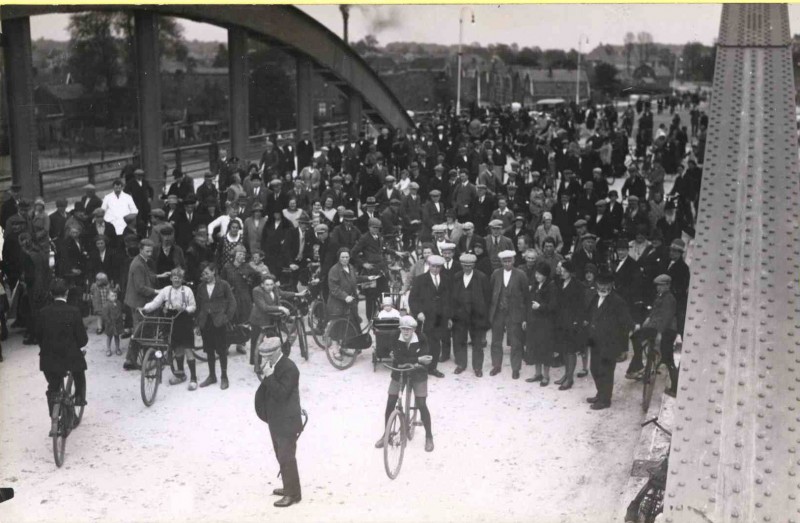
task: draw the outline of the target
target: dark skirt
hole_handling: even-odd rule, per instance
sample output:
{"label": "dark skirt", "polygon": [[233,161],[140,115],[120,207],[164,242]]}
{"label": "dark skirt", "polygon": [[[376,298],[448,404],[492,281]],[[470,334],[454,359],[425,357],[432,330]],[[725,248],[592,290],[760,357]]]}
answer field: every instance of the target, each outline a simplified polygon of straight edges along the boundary
{"label": "dark skirt", "polygon": [[[174,348],[182,347],[183,348],[194,348],[195,343],[194,326],[194,322],[191,315],[185,312],[183,312],[176,317],[173,323],[171,346]],[[174,315],[174,311],[166,314]]]}
{"label": "dark skirt", "polygon": [[556,348],[554,343],[555,337],[554,327],[551,318],[540,316],[536,317],[532,314],[528,314],[526,333],[526,344],[524,356],[525,363],[529,365],[542,365],[551,366],[554,352]]}
{"label": "dark skirt", "polygon": [[556,329],[556,349],[559,354],[576,354],[583,351],[585,348],[585,336],[582,335],[581,331],[577,331],[569,329]]}

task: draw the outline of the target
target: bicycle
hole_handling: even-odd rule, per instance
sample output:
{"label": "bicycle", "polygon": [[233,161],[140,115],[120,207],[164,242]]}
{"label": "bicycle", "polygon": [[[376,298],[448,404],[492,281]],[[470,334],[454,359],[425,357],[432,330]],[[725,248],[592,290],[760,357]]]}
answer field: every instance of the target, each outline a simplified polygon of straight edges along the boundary
{"label": "bicycle", "polygon": [[68,371],[65,376],[66,384],[62,381],[62,385],[52,409],[51,418],[51,430],[53,442],[53,451],[55,463],[59,468],[63,465],[65,453],[66,439],[72,430],[78,427],[82,419],[85,406],[75,406],[75,392],[74,381],[72,373]]}
{"label": "bicycle", "polygon": [[[332,366],[339,370],[346,370],[353,365],[357,356],[372,345],[370,333],[374,319],[370,318],[362,330],[355,313],[329,318],[323,337],[323,343],[327,357]],[[367,282],[358,283],[360,287],[375,285],[376,278]],[[376,299],[375,311],[380,310],[380,295]],[[357,300],[351,304],[353,310],[357,310]]]}
{"label": "bicycle", "polygon": [[[640,490],[629,505],[626,511],[625,523],[654,523],[658,515],[663,512],[663,504],[668,468],[670,448],[658,464],[650,469],[648,481]],[[644,427],[652,423],[671,438],[672,433],[658,422],[658,416],[640,424]]]}
{"label": "bicycle", "polygon": [[282,316],[281,321],[286,327],[287,338],[286,342],[290,348],[297,339],[299,345],[301,356],[307,361],[309,357],[307,335],[306,327],[303,320],[304,316],[309,315],[309,297],[307,292],[304,292],[298,296],[294,296],[281,299],[281,305],[287,308],[290,312],[288,316]]}
{"label": "bicycle", "polygon": [[[390,479],[395,479],[399,474],[402,463],[407,442],[413,439],[416,426],[423,425],[418,419],[419,412],[416,406],[416,399],[412,405],[412,388],[409,381],[409,372],[418,369],[427,369],[423,364],[410,364],[402,365],[396,368],[384,363],[385,367],[390,370],[399,372],[401,376],[401,385],[396,406],[388,420],[385,429],[383,443],[384,464],[387,475]],[[405,404],[409,407],[404,410],[402,396],[405,389]]]}
{"label": "bicycle", "polygon": [[324,348],[324,334],[327,321],[326,306],[322,294],[322,288],[321,281],[317,275],[309,281],[308,292],[309,292],[308,329],[310,331],[315,342],[320,348]]}
{"label": "bicycle", "polygon": [[165,363],[169,365],[173,375],[177,375],[177,368],[171,342],[174,321],[179,315],[169,316],[150,316],[143,314],[143,318],[132,338],[142,346],[147,348],[142,359],[141,367],[140,390],[142,401],[148,407],[154,404],[159,385],[162,381],[163,367]]}
{"label": "bicycle", "polygon": [[656,346],[656,337],[648,336],[643,342],[643,351],[645,355],[645,366],[643,370],[642,381],[643,385],[642,406],[643,411],[646,413],[649,408],[651,401],[658,367],[661,361],[661,355]]}

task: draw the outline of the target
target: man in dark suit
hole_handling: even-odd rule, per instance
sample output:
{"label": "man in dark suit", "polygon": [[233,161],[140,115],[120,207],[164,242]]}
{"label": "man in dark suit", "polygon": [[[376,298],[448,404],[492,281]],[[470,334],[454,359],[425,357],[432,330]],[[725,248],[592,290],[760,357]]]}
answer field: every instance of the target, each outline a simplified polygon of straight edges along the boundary
{"label": "man in dark suit", "polygon": [[297,172],[300,173],[307,166],[311,165],[314,155],[315,148],[313,143],[310,139],[310,133],[307,131],[302,131],[302,139],[298,142],[296,147],[297,165]]}
{"label": "man in dark suit", "polygon": [[[97,236],[91,241],[95,248],[90,251],[88,258],[88,278],[89,282],[94,282],[97,274],[101,272],[106,274],[113,285],[120,282],[120,268],[122,264],[121,258],[117,253],[122,251],[117,251],[110,248],[108,239],[104,236]],[[95,312],[99,314],[100,310]]]}
{"label": "man in dark suit", "polygon": [[309,263],[313,258],[313,246],[315,239],[313,232],[309,230],[310,219],[303,213],[298,220],[298,224],[296,228],[292,228],[287,231],[284,244],[285,258],[288,262],[288,267],[282,267],[291,271],[281,276],[281,283],[284,290],[295,292],[297,288],[297,283],[300,282],[307,286],[308,280],[307,268]]}
{"label": "man in dark suit", "polygon": [[[155,264],[151,261],[155,245],[150,239],[144,239],[139,242],[139,254],[132,260],[128,270],[127,283],[125,293],[124,304],[128,306],[132,312],[134,333],[142,318],[142,314],[138,311],[157,294],[156,288],[156,275],[152,268]],[[139,345],[131,341],[128,346],[125,363],[122,367],[126,370],[137,370],[141,368],[137,363]]]}
{"label": "man in dark suit", "polygon": [[[82,348],[88,343],[88,339],[80,310],[66,304],[68,284],[64,279],[58,278],[52,283],[51,292],[54,298],[54,303],[40,309],[36,337],[39,341],[40,351],[40,370],[44,373],[47,384],[48,417],[50,416],[58,394],[62,387],[63,378],[68,371],[72,373],[76,389],[75,398],[76,407],[86,405],[85,396],[86,389],[85,372],[87,367]],[[49,435],[54,437],[57,427],[54,422]]]}
{"label": "man in dark suit", "polygon": [[79,202],[84,209],[87,216],[91,216],[94,210],[101,207],[102,201],[96,194],[96,187],[92,184],[88,184],[84,186],[85,194],[79,201]]}
{"label": "man in dark suit", "polygon": [[424,241],[428,241],[431,237],[433,226],[445,222],[445,205],[441,201],[441,190],[435,189],[429,192],[430,200],[424,203],[422,207],[422,220],[423,226],[420,237]]}
{"label": "man in dark suit", "polygon": [[669,259],[662,269],[661,274],[668,274],[671,278],[671,289],[676,301],[676,313],[677,329],[678,335],[682,337],[684,329],[689,287],[690,283],[690,272],[688,266],[683,259],[685,248],[685,243],[680,238],[672,241],[669,250]]}
{"label": "man in dark suit", "polygon": [[[368,232],[362,235],[351,252],[351,259],[356,266],[362,270],[362,275],[380,275],[386,267],[384,255],[384,242],[380,233],[382,225],[380,220],[376,218],[371,218],[368,224]],[[365,306],[367,317],[372,318],[375,312],[375,304],[378,296],[389,288],[385,278],[381,276],[377,281],[377,288],[363,289],[366,300]]]}
{"label": "man in dark suit", "polygon": [[189,194],[183,202],[183,209],[179,210],[174,225],[177,245],[186,251],[197,227],[207,225],[207,221],[202,213],[196,212],[197,201],[194,194]]}
{"label": "man in dark suit", "polygon": [[5,231],[7,220],[18,212],[18,203],[21,196],[20,192],[22,188],[20,184],[14,182],[11,186],[4,197],[0,206],[0,225]]}
{"label": "man in dark suit", "polygon": [[93,220],[87,226],[83,232],[81,240],[87,252],[92,252],[94,245],[94,241],[97,236],[104,236],[108,241],[108,247],[114,250],[121,250],[123,246],[122,238],[117,235],[114,226],[109,222],[105,221],[105,211],[101,208],[96,208],[93,212]]}
{"label": "man in dark suit", "polygon": [[498,255],[502,251],[514,251],[514,246],[510,239],[502,235],[503,225],[502,220],[492,220],[489,224],[490,234],[485,237],[487,252],[489,258],[492,265],[493,270],[499,269],[502,265]]}
{"label": "man in dark suit", "polygon": [[507,334],[511,352],[512,379],[519,379],[522,360],[524,339],[523,335],[525,328],[529,286],[527,277],[523,271],[513,267],[516,254],[513,248],[497,253],[503,267],[494,271],[490,279],[491,297],[491,303],[489,314],[492,330],[492,342],[491,349],[492,369],[489,375],[494,376],[501,372],[503,356],[503,337]]}
{"label": "man in dark suit", "polygon": [[267,198],[267,202],[265,206],[265,216],[272,216],[273,213],[282,211],[288,207],[290,197],[288,192],[284,191],[282,186],[282,182],[276,179],[269,182],[269,191]]}
{"label": "man in dark suit", "polygon": [[355,224],[361,234],[367,233],[369,229],[368,222],[373,219],[379,219],[379,215],[376,213],[377,203],[374,195],[366,198],[366,201],[362,207],[363,214],[356,219]]}
{"label": "man in dark suit", "polygon": [[217,277],[216,265],[211,262],[202,267],[201,274],[202,282],[197,285],[196,297],[197,305],[196,324],[200,329],[203,342],[203,348],[206,353],[209,370],[209,376],[198,386],[202,388],[217,383],[215,363],[215,358],[219,356],[221,373],[220,389],[225,390],[230,386],[227,375],[227,362],[228,344],[226,336],[226,327],[234,318],[237,308],[236,301],[230,286],[225,280]]}
{"label": "man in dark suit", "polygon": [[[628,256],[629,250],[629,245],[627,241],[621,238],[616,241],[617,262],[615,267],[613,267],[614,285],[614,289],[626,303],[633,321],[638,324],[643,320],[642,312],[643,290],[642,272],[639,266],[632,258]],[[626,349],[620,356],[620,361],[624,361],[627,356],[627,346]]]}
{"label": "man in dark suit", "polygon": [[297,440],[303,429],[299,393],[299,370],[293,361],[281,351],[280,343],[265,343],[258,349],[267,362],[264,369],[265,377],[256,393],[255,406],[259,418],[268,423],[273,446],[283,482],[283,488],[275,489],[272,493],[281,497],[273,506],[280,507],[288,507],[301,501],[301,489],[296,458]]}
{"label": "man in dark suit", "polygon": [[141,238],[147,236],[147,227],[149,223],[150,209],[151,211],[150,201],[153,197],[154,192],[148,181],[144,179],[144,171],[137,168],[134,172],[135,178],[126,184],[124,191],[131,196],[138,211],[137,218],[137,230]]}
{"label": "man in dark suit", "polygon": [[493,212],[497,207],[497,203],[494,196],[488,194],[486,185],[480,181],[476,186],[477,190],[477,196],[470,208],[470,212],[471,220],[474,224],[477,234],[484,235],[487,233],[487,227],[492,217]]}
{"label": "man in dark suit", "polygon": [[612,274],[603,272],[598,277],[597,295],[593,298],[588,311],[589,319],[588,333],[591,346],[591,357],[590,370],[597,389],[597,394],[593,397],[587,399],[593,410],[600,410],[610,407],[613,389],[615,368],[617,363],[617,358],[627,347],[629,334],[634,327],[626,303],[619,295],[612,291],[614,279]]}
{"label": "man in dark suit", "polygon": [[563,241],[562,255],[566,255],[569,251],[572,245],[575,232],[574,224],[577,219],[577,207],[570,202],[570,195],[565,192],[560,195],[560,203],[554,204],[550,211],[552,216],[552,223],[558,227],[562,237]]}
{"label": "man in dark suit", "polygon": [[472,212],[472,207],[478,197],[478,193],[476,187],[470,182],[466,171],[461,171],[459,175],[459,182],[454,186],[450,195],[451,201],[451,205],[456,211],[459,221],[463,222],[469,220]]}
{"label": "man in dark suit", "polygon": [[67,199],[60,198],[56,200],[56,211],[55,211],[49,215],[50,226],[49,227],[49,235],[52,241],[58,242],[63,236],[65,226],[68,216],[66,210],[68,203]]}
{"label": "man in dark suit", "polygon": [[175,195],[179,201],[182,201],[191,194],[195,194],[193,179],[183,173],[181,169],[175,168],[173,171],[174,182],[170,185],[167,195],[170,196]]}
{"label": "man in dark suit", "polygon": [[482,370],[487,331],[490,326],[489,317],[489,306],[491,302],[491,288],[489,284],[489,278],[480,272],[473,270],[478,259],[473,253],[463,253],[459,260],[463,271],[455,274],[452,281],[452,293],[451,301],[453,309],[453,348],[456,365],[455,374],[460,374],[466,369],[468,357],[467,350],[467,335],[472,344],[472,364],[476,377],[482,377]]}
{"label": "man in dark suit", "polygon": [[[354,226],[355,218],[355,212],[347,208],[342,215],[342,223],[336,226],[330,234],[330,242],[335,245],[334,254],[341,247],[346,247],[349,249],[354,247],[362,233]],[[331,263],[335,263],[334,259]]]}
{"label": "man in dark suit", "polygon": [[445,260],[441,256],[433,255],[427,258],[429,271],[414,278],[409,296],[409,305],[412,315],[423,322],[423,331],[428,341],[429,352],[433,359],[428,368],[428,374],[441,378],[445,376],[437,368],[442,348],[442,341],[449,333],[452,326],[451,281],[440,273]]}

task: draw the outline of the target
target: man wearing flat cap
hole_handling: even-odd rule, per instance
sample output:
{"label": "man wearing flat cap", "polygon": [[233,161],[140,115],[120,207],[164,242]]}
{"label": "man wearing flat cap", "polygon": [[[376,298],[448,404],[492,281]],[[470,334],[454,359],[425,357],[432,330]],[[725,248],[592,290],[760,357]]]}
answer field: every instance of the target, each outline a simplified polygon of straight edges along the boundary
{"label": "man wearing flat cap", "polygon": [[490,194],[485,184],[479,182],[476,186],[477,194],[476,198],[470,209],[470,220],[475,224],[475,228],[478,234],[483,235],[487,234],[487,227],[492,218],[492,214],[497,207],[497,203],[494,195]]}
{"label": "man wearing flat cap", "polygon": [[362,206],[362,215],[356,219],[355,224],[361,234],[367,233],[369,229],[369,221],[373,219],[379,219],[379,216],[376,212],[377,204],[374,196],[368,196]]}
{"label": "man wearing flat cap", "polygon": [[384,178],[384,186],[374,194],[377,205],[377,212],[382,213],[389,205],[392,199],[399,199],[402,194],[399,189],[395,185],[395,176],[389,175]]}
{"label": "man wearing flat cap", "polygon": [[[154,243],[148,239],[144,239],[139,242],[139,254],[131,261],[128,272],[124,304],[130,308],[133,318],[133,332],[142,320],[142,316],[139,310],[157,294],[156,285],[156,275],[151,268],[151,261],[154,251]],[[129,344],[123,368],[127,370],[139,370],[141,366],[137,364],[139,345],[131,340]]]}
{"label": "man wearing flat cap", "polygon": [[401,214],[401,210],[402,202],[397,198],[393,198],[390,203],[380,214],[380,220],[382,224],[382,234],[393,237],[402,231],[403,221]]}
{"label": "man wearing flat cap", "polygon": [[419,193],[419,184],[416,182],[411,182],[409,186],[409,194],[403,197],[400,211],[403,222],[404,249],[411,250],[414,238],[418,238],[422,227],[423,211],[423,205]]}
{"label": "man wearing flat cap", "polygon": [[492,364],[491,377],[501,373],[503,358],[503,338],[506,334],[508,343],[511,347],[512,379],[519,379],[522,360],[526,314],[528,302],[529,283],[527,277],[523,271],[514,267],[516,253],[512,248],[501,251],[497,254],[502,266],[494,271],[490,280],[490,286],[492,294],[489,315],[492,331],[491,358]]}
{"label": "man wearing flat cap", "polygon": [[473,253],[463,253],[459,259],[462,270],[454,275],[452,282],[452,289],[451,300],[453,312],[453,349],[456,366],[455,374],[460,374],[465,370],[468,364],[467,336],[472,344],[472,367],[476,377],[482,377],[484,350],[486,343],[486,333],[490,326],[489,309],[491,302],[491,290],[488,277],[479,271],[474,270],[477,258]]}
{"label": "man wearing flat cap", "polygon": [[613,275],[604,271],[597,277],[597,295],[592,299],[588,312],[589,317],[588,334],[591,350],[590,369],[597,391],[596,395],[586,399],[592,410],[602,410],[611,406],[615,370],[618,356],[627,349],[629,334],[633,329],[634,325],[628,312],[628,308],[623,299],[613,291]]}
{"label": "man wearing flat cap", "polygon": [[102,201],[96,194],[96,188],[94,184],[88,184],[83,187],[85,192],[84,196],[82,196],[79,202],[85,210],[87,216],[92,216],[95,209],[102,207]]}
{"label": "man wearing flat cap", "polygon": [[591,233],[585,233],[581,238],[581,245],[580,249],[572,254],[571,260],[575,267],[575,275],[578,280],[583,281],[585,266],[590,263],[596,266],[601,266],[601,258],[597,251],[597,236]]}
{"label": "man wearing flat cap", "polygon": [[433,226],[445,222],[445,217],[446,207],[441,198],[442,194],[439,189],[433,189],[429,194],[429,200],[422,205],[422,216],[423,228],[421,232],[423,241],[427,241],[431,239],[432,235]]}
{"label": "man wearing flat cap", "polygon": [[[456,211],[458,219],[462,222],[470,220],[472,213],[472,208],[478,197],[477,187],[470,182],[466,171],[461,171],[459,175],[459,180],[453,187],[451,194],[451,205]],[[476,223],[476,227],[480,234],[480,229]]]}
{"label": "man wearing flat cap", "polygon": [[214,182],[215,175],[210,172],[206,172],[204,175],[204,181],[202,185],[198,187],[195,194],[197,201],[203,203],[208,202],[211,198],[218,206],[219,198],[219,192]]}
{"label": "man wearing flat cap", "polygon": [[170,271],[175,268],[187,269],[187,264],[184,252],[175,242],[175,232],[173,227],[168,223],[159,229],[160,243],[154,253],[154,259],[157,277],[157,284],[160,289],[170,284]]}
{"label": "man wearing flat cap", "polygon": [[674,296],[671,291],[672,279],[668,274],[661,274],[653,280],[656,290],[656,296],[648,316],[641,324],[631,337],[634,350],[634,354],[626,373],[626,379],[637,379],[641,377],[644,366],[642,360],[642,343],[647,340],[653,345],[656,341],[657,335],[661,335],[660,351],[662,361],[669,371],[670,385],[665,392],[674,397],[677,390],[678,371],[675,365],[673,355],[673,346],[677,333],[676,312],[677,304]]}
{"label": "man wearing flat cap", "polygon": [[354,210],[346,209],[342,216],[342,223],[336,225],[330,235],[331,244],[335,244],[334,255],[336,250],[341,247],[353,248],[361,236],[361,232],[356,228],[355,224],[356,220]]}
{"label": "man wearing flat cap", "polygon": [[577,206],[572,204],[568,193],[562,193],[559,197],[559,203],[554,204],[550,211],[552,218],[552,223],[559,229],[563,242],[562,255],[566,255],[573,244],[573,240],[575,236],[575,228],[574,224],[577,219]]}
{"label": "man wearing flat cap", "polygon": [[438,378],[445,377],[437,368],[441,354],[443,338],[448,335],[452,326],[451,281],[440,273],[445,260],[441,256],[431,255],[427,260],[429,267],[428,272],[419,275],[414,278],[409,296],[409,305],[412,315],[423,323],[423,331],[428,341],[429,352],[432,357],[432,361],[428,368],[428,373]]}
{"label": "man wearing flat cap", "polygon": [[676,301],[676,318],[678,335],[683,336],[688,296],[688,292],[690,283],[690,272],[688,266],[683,259],[686,248],[685,242],[679,239],[675,239],[670,243],[668,258],[662,266],[660,273],[669,275],[671,278],[671,289]]}
{"label": "man wearing flat cap", "polygon": [[94,249],[94,239],[99,236],[103,236],[107,239],[109,248],[113,250],[118,250],[122,248],[122,238],[116,234],[116,231],[113,225],[105,220],[105,211],[98,207],[92,213],[92,222],[83,230],[83,242],[90,254]]}
{"label": "man wearing flat cap", "polygon": [[49,235],[51,240],[57,242],[63,237],[64,229],[68,217],[66,210],[68,203],[67,199],[63,198],[56,199],[56,210],[49,215]]}
{"label": "man wearing flat cap", "polygon": [[502,265],[498,254],[503,251],[514,251],[514,246],[510,239],[502,234],[503,228],[503,223],[499,220],[492,220],[489,224],[490,234],[485,237],[487,252],[491,263],[494,270],[499,269]]}
{"label": "man wearing flat cap", "polygon": [[188,194],[182,203],[182,208],[177,211],[174,224],[176,239],[176,244],[186,251],[194,235],[194,231],[200,226],[207,225],[208,222],[207,217],[209,215],[197,212],[197,200],[195,194]]}
{"label": "man wearing flat cap", "polygon": [[[361,271],[361,275],[381,275],[386,267],[384,252],[386,248],[381,232],[382,223],[378,218],[371,218],[368,223],[368,231],[360,237],[351,252],[351,260]],[[376,280],[377,284],[375,288],[363,289],[366,297],[366,312],[368,318],[372,318],[375,311],[375,301],[380,294],[389,288],[385,277],[382,276]]]}
{"label": "man wearing flat cap", "polygon": [[265,208],[267,216],[272,216],[273,213],[280,212],[287,208],[290,197],[289,193],[283,190],[283,184],[279,179],[274,179],[269,182],[269,188],[267,198],[267,203]]}

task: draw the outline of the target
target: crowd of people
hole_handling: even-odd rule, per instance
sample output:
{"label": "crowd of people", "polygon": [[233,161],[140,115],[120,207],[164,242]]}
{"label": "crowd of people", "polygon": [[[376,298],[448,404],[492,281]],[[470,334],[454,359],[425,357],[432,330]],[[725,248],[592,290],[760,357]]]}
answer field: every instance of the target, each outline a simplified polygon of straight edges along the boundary
{"label": "crowd of people", "polygon": [[[129,338],[145,314],[164,309],[187,318],[177,327],[179,381],[187,358],[191,391],[199,386],[192,351],[195,327],[201,333],[210,371],[200,388],[217,382],[215,356],[219,359],[222,389],[228,388],[226,326],[252,322],[260,328],[270,321],[265,313],[281,311],[280,293],[294,293],[319,278],[330,316],[352,313],[359,300],[358,279],[374,278],[377,287],[365,293],[368,318],[378,313],[374,297],[387,290],[387,256],[408,252],[403,302],[396,305],[418,320],[431,358],[427,374],[442,377],[438,364],[454,356],[457,375],[466,370],[471,345],[473,373],[482,377],[486,332],[491,331],[490,376],[501,373],[504,335],[510,348],[512,378],[519,379],[523,362],[536,368],[529,381],[549,385],[551,367],[565,368],[557,383],[565,390],[590,369],[599,389],[591,408],[609,407],[614,366],[626,357],[630,337],[634,351],[626,375],[636,379],[642,368],[641,344],[659,334],[674,393],[678,375],[671,358],[672,343],[682,333],[689,283],[683,235],[692,236],[701,185],[702,141],[708,119],[694,106],[690,133],[674,110],[670,121],[655,128],[650,101],[620,110],[611,105],[565,105],[545,115],[511,107],[474,109],[468,117],[437,110],[407,132],[384,129],[373,139],[328,137],[327,144],[314,144],[306,132],[295,142],[270,137],[258,162],[247,163],[233,157],[219,163],[198,187],[177,168],[159,206],[152,206],[154,193],[142,169],[127,165],[103,198],[90,183],[77,201],[57,200],[55,212],[47,214],[41,197],[31,203],[13,184],[0,210],[4,238],[2,264],[6,294],[1,337],[9,336],[4,314],[13,308],[16,326],[25,329],[23,344],[37,344],[37,313],[52,300],[49,291],[52,278],[62,278],[69,286],[68,302],[98,317],[96,332],[107,334],[107,355],[121,354],[120,339]],[[136,344],[129,343],[123,368],[138,369]],[[671,192],[664,194],[665,175],[675,175]],[[621,190],[608,189],[616,178],[625,178]]]}

